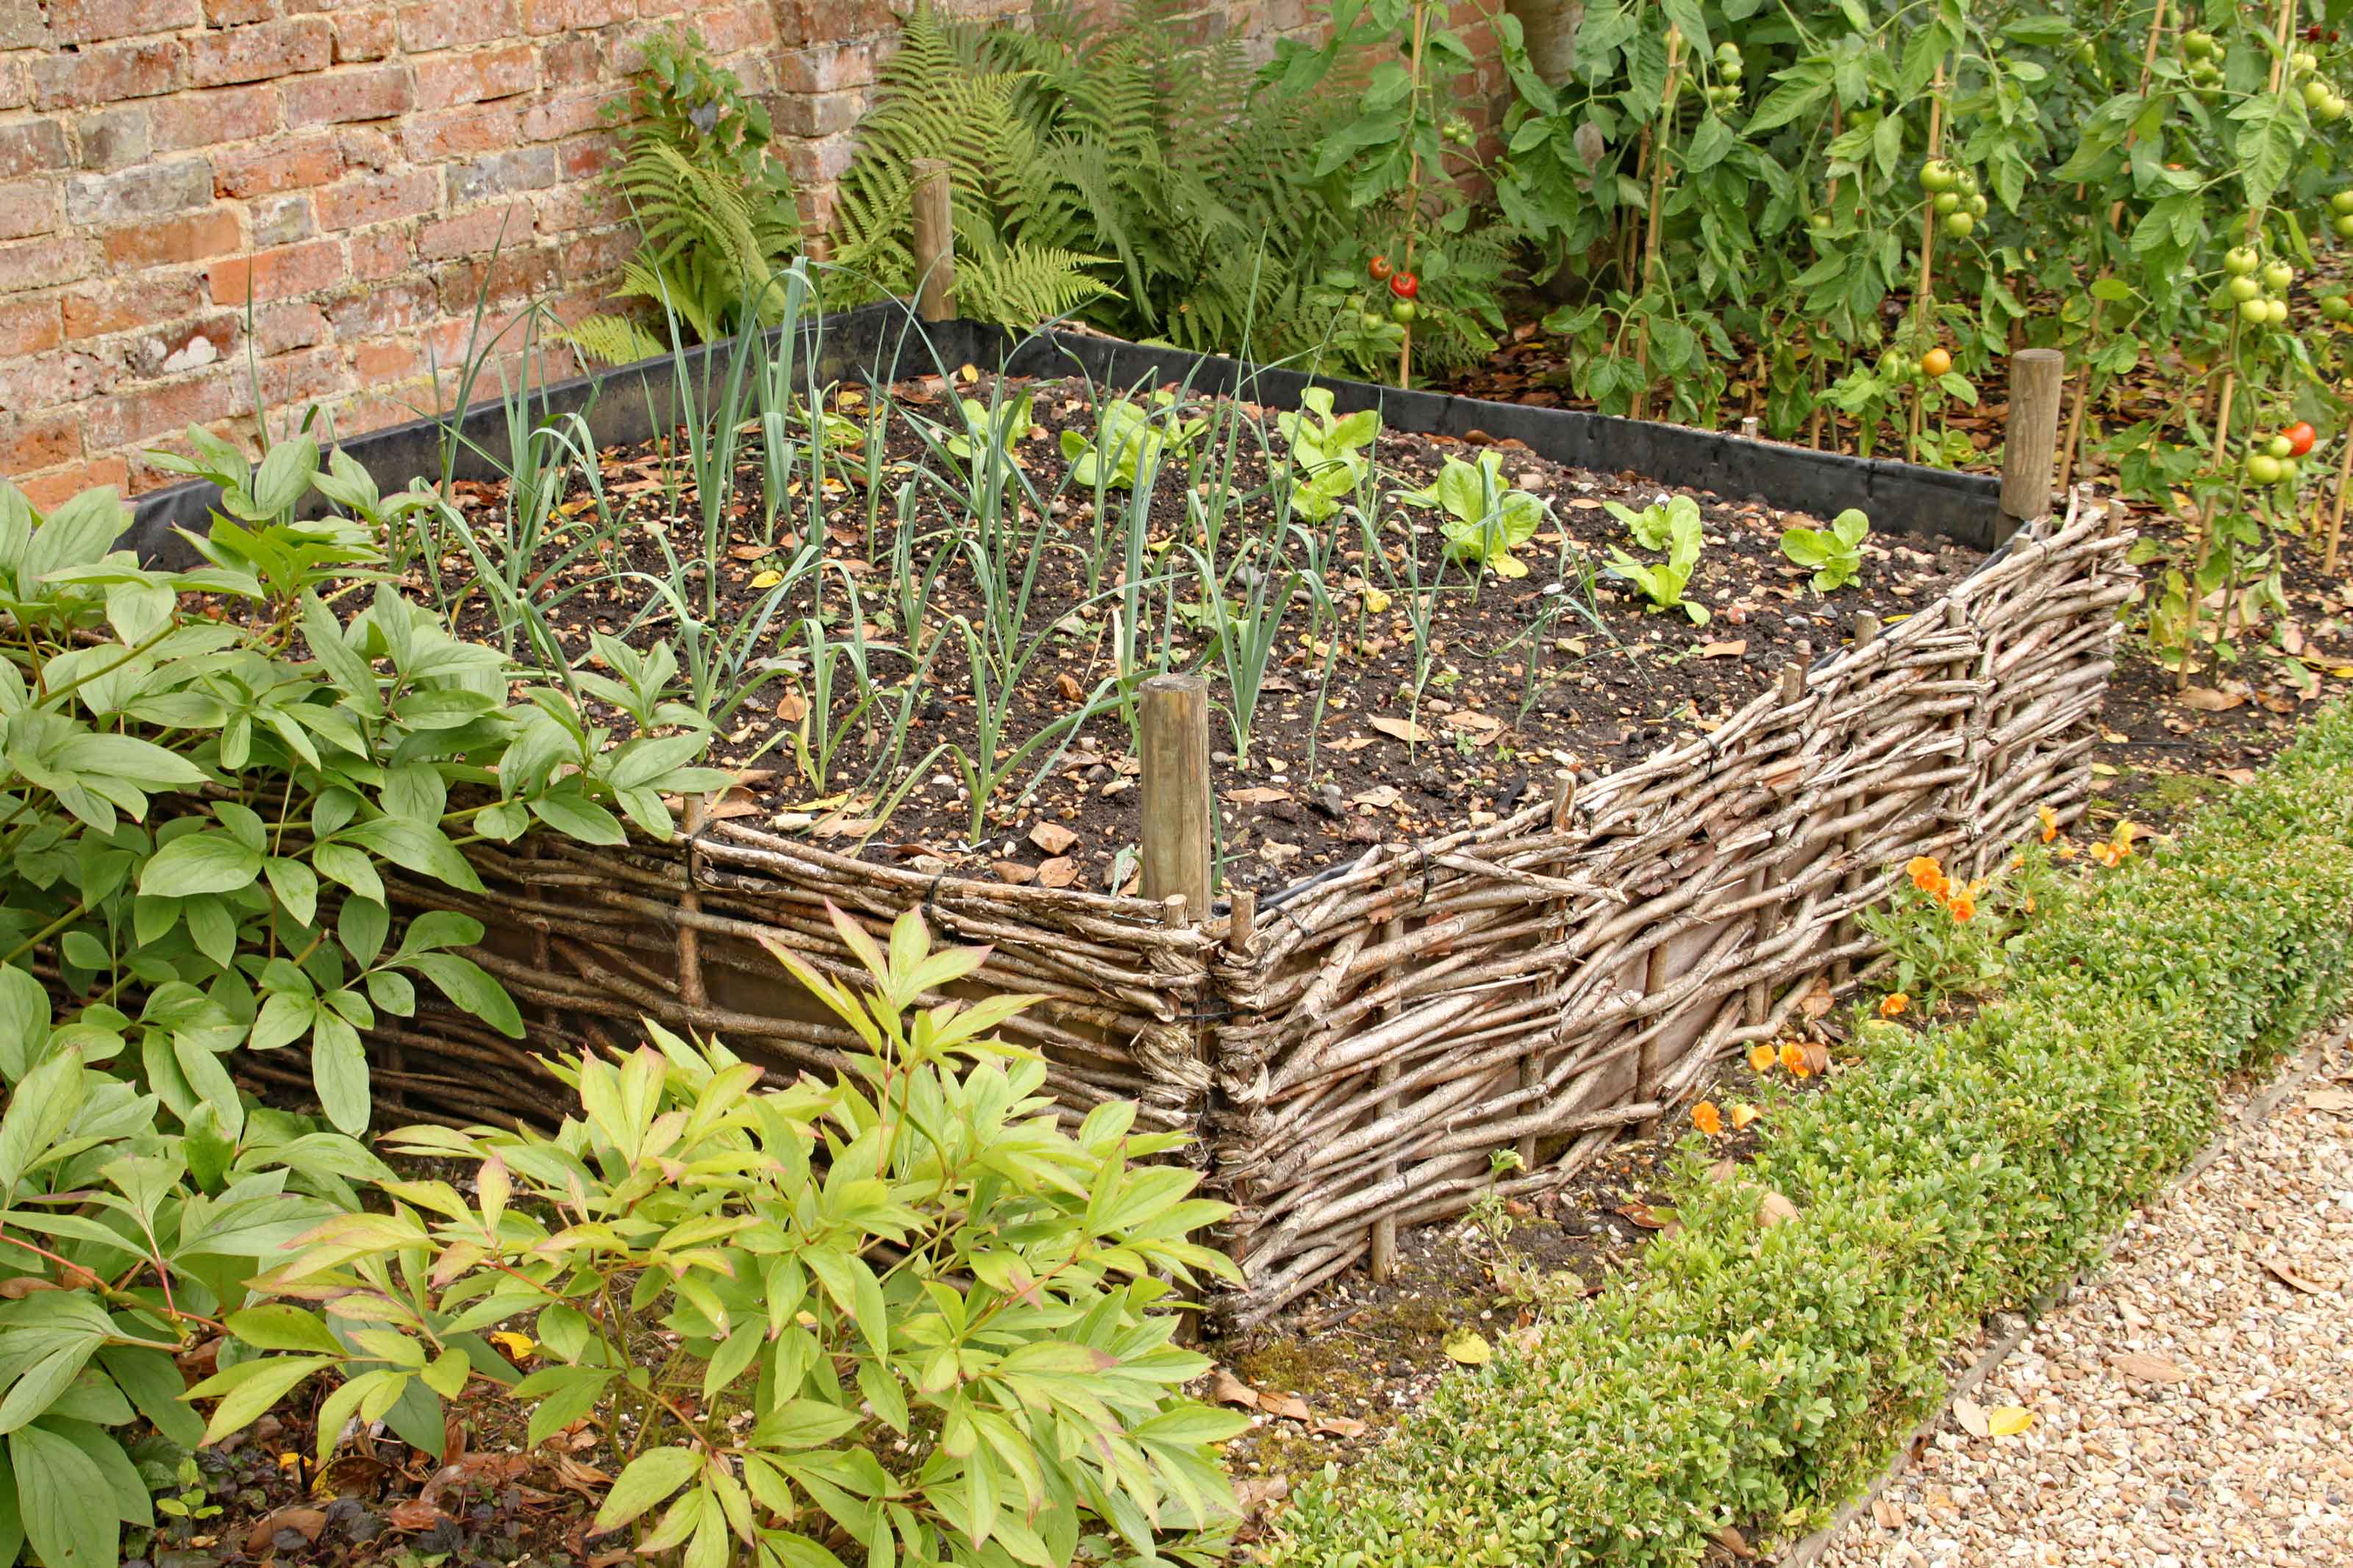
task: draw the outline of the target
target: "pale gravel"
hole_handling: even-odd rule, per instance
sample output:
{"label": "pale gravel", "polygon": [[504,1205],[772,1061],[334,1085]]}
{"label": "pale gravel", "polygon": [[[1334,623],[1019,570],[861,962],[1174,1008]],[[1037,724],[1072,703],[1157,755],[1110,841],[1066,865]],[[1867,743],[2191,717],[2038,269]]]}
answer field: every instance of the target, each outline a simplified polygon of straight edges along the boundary
{"label": "pale gravel", "polygon": [[[2340,1037],[2308,1080],[2257,1125],[2232,1127],[2220,1158],[2163,1202],[2133,1216],[2105,1269],[2052,1307],[1974,1397],[1979,1407],[2024,1406],[2034,1424],[2018,1436],[1972,1436],[1950,1411],[1910,1467],[1838,1534],[1820,1562],[1833,1568],[1992,1568],[2015,1564],[2126,1565],[2130,1568],[2319,1568],[2353,1564],[2353,1050]],[[2296,1289],[2265,1265],[2278,1265],[2317,1290]]]}

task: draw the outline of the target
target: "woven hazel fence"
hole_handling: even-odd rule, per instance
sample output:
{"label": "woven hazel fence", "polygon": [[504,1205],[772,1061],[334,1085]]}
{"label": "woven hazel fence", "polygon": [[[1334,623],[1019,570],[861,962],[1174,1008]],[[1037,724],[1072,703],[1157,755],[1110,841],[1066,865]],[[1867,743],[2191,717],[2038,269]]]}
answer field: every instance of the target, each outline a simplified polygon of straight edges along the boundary
{"label": "woven hazel fence", "polygon": [[[1883,632],[1864,617],[1852,646],[1810,671],[1797,668],[1714,731],[1481,827],[1416,844],[1377,846],[1338,875],[1208,919],[1206,710],[1182,680],[1146,684],[1143,761],[1145,899],[1013,886],[864,863],[691,807],[673,842],[596,851],[563,842],[470,849],[486,894],[393,883],[396,901],[474,914],[491,931],[476,956],[512,991],[533,1028],[528,1050],[452,1012],[427,1012],[376,1037],[378,1082],[417,1110],[466,1120],[530,1118],[562,1103],[533,1052],[628,1047],[643,1018],[716,1037],[781,1070],[834,1071],[850,1037],[785,977],[761,941],[776,940],[837,977],[858,973],[824,916],[828,900],[881,928],[913,906],[948,939],[993,948],[976,982],[1043,998],[1004,1030],[1048,1058],[1050,1090],[1073,1115],[1110,1098],[1137,1100],[1145,1125],[1188,1131],[1211,1193],[1237,1205],[1224,1240],[1248,1280],[1218,1304],[1228,1323],[1246,1327],[1361,1258],[1388,1268],[1398,1227],[1455,1215],[1492,1184],[1510,1194],[1559,1180],[1620,1130],[1662,1118],[1727,1053],[1781,1034],[1809,999],[1847,984],[1872,948],[1855,913],[1883,897],[1909,857],[1928,853],[1979,875],[2037,824],[2037,806],[2080,814],[2121,604],[2132,588],[2126,535],[2095,508],[2030,529],[1934,605]],[[1522,1160],[1497,1178],[1494,1155],[1508,1149]]]}

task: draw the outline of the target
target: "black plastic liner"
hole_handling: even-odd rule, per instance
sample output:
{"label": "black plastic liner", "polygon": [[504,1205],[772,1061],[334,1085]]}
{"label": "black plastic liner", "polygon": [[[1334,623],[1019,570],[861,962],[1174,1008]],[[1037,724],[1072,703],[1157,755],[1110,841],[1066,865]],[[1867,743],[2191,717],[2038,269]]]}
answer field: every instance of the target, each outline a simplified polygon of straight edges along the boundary
{"label": "black plastic liner", "polygon": [[[1828,517],[1849,507],[1862,509],[1879,531],[1944,537],[1983,551],[2004,536],[1997,479],[1844,455],[1665,424],[1389,387],[1127,342],[1087,331],[1049,329],[1025,335],[964,320],[922,324],[902,302],[888,301],[805,322],[796,329],[818,383],[882,384],[974,364],[1023,376],[1082,375],[1113,389],[1174,384],[1290,407],[1309,384],[1328,386],[1341,413],[1375,407],[1388,427],[1421,434],[1518,440],[1545,458],[1602,472],[1640,474],[1668,486]],[[582,413],[599,445],[630,445],[672,426],[680,375],[700,387],[725,375],[730,342],[691,347],[677,365],[669,355],[548,384],[532,393],[534,416]],[[425,417],[337,442],[389,492],[443,471],[445,442],[453,426],[461,441],[452,477],[492,480],[501,472],[482,452],[504,447],[506,408],[497,400],[474,405],[461,417]],[[206,531],[219,492],[199,480],[140,496],[125,544],[155,564],[186,565],[195,555],[173,530]]]}

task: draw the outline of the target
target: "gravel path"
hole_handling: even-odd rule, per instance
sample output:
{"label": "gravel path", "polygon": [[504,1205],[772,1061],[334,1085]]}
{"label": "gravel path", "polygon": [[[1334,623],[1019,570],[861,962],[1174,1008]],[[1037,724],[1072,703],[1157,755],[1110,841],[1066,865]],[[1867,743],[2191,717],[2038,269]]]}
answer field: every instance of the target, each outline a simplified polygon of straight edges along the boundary
{"label": "gravel path", "polygon": [[[2340,1039],[2310,1079],[2254,1128],[2232,1128],[2229,1148],[2185,1188],[2133,1218],[2104,1276],[2053,1308],[1968,1402],[1959,1402],[1895,1483],[1839,1534],[1820,1561],[1832,1568],[1955,1568],[2017,1564],[2123,1564],[2134,1568],[2353,1565],[2353,1051]],[[2024,1432],[2000,1436],[2021,1409],[2032,1416]]]}

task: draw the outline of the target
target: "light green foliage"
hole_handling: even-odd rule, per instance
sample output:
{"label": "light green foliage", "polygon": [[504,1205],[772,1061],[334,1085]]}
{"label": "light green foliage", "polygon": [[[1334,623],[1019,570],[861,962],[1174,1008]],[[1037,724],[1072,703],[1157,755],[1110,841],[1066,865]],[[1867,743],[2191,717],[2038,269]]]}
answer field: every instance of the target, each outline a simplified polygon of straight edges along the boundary
{"label": "light green foliage", "polygon": [[1014,398],[968,399],[951,390],[948,395],[955,422],[941,439],[941,446],[963,465],[975,485],[993,485],[1000,496],[1008,495],[1019,481],[1018,444],[1027,439],[1032,426],[1032,398],[1026,394]]}
{"label": "light green foliage", "polygon": [[1526,576],[1530,568],[1512,552],[1530,540],[1551,514],[1542,500],[1506,482],[1501,475],[1502,454],[1489,450],[1481,452],[1474,463],[1447,455],[1437,478],[1420,490],[1400,492],[1398,499],[1414,506],[1437,508],[1446,515],[1440,525],[1449,557],[1507,579]]}
{"label": "light green foliage", "polygon": [[1334,395],[1328,387],[1312,386],[1302,392],[1300,411],[1277,413],[1274,424],[1288,446],[1293,481],[1290,505],[1294,513],[1311,523],[1325,521],[1336,512],[1344,499],[1356,493],[1372,471],[1373,450],[1381,428],[1377,410],[1359,410],[1343,418],[1334,416]]}
{"label": "light green foliage", "polygon": [[1061,432],[1060,447],[1071,468],[1071,482],[1082,489],[1108,489],[1134,490],[1140,478],[1155,472],[1170,458],[1181,459],[1191,452],[1208,425],[1205,417],[1178,418],[1170,413],[1176,400],[1166,389],[1153,393],[1148,403],[1117,397],[1102,407],[1099,433],[1092,442],[1073,429]]}
{"label": "light green foliage", "polygon": [[181,1397],[185,1384],[173,1358],[220,1315],[246,1302],[245,1281],[284,1245],[356,1200],[348,1183],[390,1173],[352,1140],[315,1130],[304,1120],[229,1100],[233,1122],[211,1101],[186,1118],[96,1066],[199,1010],[205,999],[186,986],[159,988],[144,1019],[117,1029],[88,1016],[58,1025],[41,985],[23,969],[0,966],[0,1078],[8,1098],[0,1120],[0,1565],[29,1553],[49,1568],[111,1568],[123,1560],[122,1530],[155,1524],[154,1506],[188,1512],[185,1499],[150,1505],[151,1477],[123,1447],[142,1416],[161,1434],[138,1448],[151,1467],[197,1444],[204,1424]]}
{"label": "light green foliage", "polygon": [[[1968,1021],[1919,1033],[1876,1022],[1860,1031],[1867,1057],[1820,1093],[1778,1100],[1756,1160],[1731,1181],[1713,1180],[1694,1140],[1670,1185],[1680,1226],[1652,1240],[1625,1285],[1560,1310],[1526,1354],[1512,1347],[1481,1373],[1451,1375],[1375,1460],[1309,1488],[1265,1554],[1278,1567],[1551,1563],[1697,1564],[1723,1526],[1784,1540],[1824,1520],[1945,1393],[1939,1356],[1989,1310],[2020,1308],[2095,1258],[2106,1237],[2211,1133],[2222,1077],[2268,1062],[2337,1007],[2353,971],[2353,719],[2336,710],[2267,774],[2206,814],[2178,847],[2080,885],[2048,877],[2004,993]],[[1791,1201],[1798,1217],[1767,1226],[1757,1217],[1767,1189]]]}
{"label": "light green foliage", "polygon": [[[619,296],[643,299],[681,322],[696,339],[715,340],[749,321],[773,325],[784,312],[783,288],[776,277],[799,245],[798,214],[783,162],[769,155],[772,128],[766,109],[731,71],[713,64],[697,34],[665,27],[643,40],[643,65],[629,102],[608,112],[627,124],[625,156],[606,182],[643,233],[643,247],[624,267]],[[670,347],[667,331],[648,331],[624,317],[593,316],[570,333],[573,342],[613,363],[664,352]]]}
{"label": "light green foliage", "polygon": [[[1210,1447],[1246,1423],[1177,1393],[1208,1361],[1174,1345],[1170,1279],[1235,1274],[1223,1255],[1186,1238],[1227,1211],[1189,1194],[1198,1178],[1182,1164],[1131,1164],[1181,1140],[1133,1131],[1133,1104],[1103,1104],[1072,1135],[1056,1124],[1039,1058],[989,1034],[1035,997],[923,1005],[979,967],[985,949],[934,949],[917,911],[901,917],[885,946],[837,910],[832,924],[866,972],[855,985],[772,951],[861,1042],[839,1081],[764,1089],[757,1066],[665,1034],[618,1062],[587,1055],[565,1071],[581,1103],[555,1135],[414,1127],[394,1136],[396,1148],[476,1167],[473,1198],[438,1180],[382,1183],[391,1211],[330,1220],[263,1283],[282,1300],[231,1318],[230,1331],[265,1356],[229,1367],[196,1392],[223,1397],[207,1435],[235,1431],[267,1405],[246,1390],[281,1391],[322,1370],[341,1375],[317,1422],[323,1461],[350,1415],[371,1418],[414,1399],[428,1415],[471,1381],[488,1380],[526,1410],[533,1446],[599,1407],[626,1415],[631,1451],[595,1521],[605,1531],[640,1521],[640,1552],[683,1547],[685,1564],[839,1565],[829,1538],[866,1563],[1055,1563],[1153,1555],[1155,1532],[1176,1532],[1178,1561],[1214,1561],[1235,1508]],[[544,1364],[524,1378],[477,1335],[508,1321],[529,1330]],[[652,1344],[633,1325],[675,1334],[675,1348]]]}
{"label": "light green foliage", "polygon": [[1795,564],[1814,569],[1811,585],[1816,592],[1828,594],[1846,585],[1859,577],[1862,564],[1862,544],[1872,529],[1866,514],[1852,507],[1839,513],[1827,530],[1796,526],[1785,530],[1781,541],[1782,552]]}
{"label": "light green foliage", "polygon": [[[535,824],[593,844],[623,842],[622,816],[659,838],[670,831],[663,794],[711,787],[725,776],[691,765],[707,742],[697,716],[673,708],[653,721],[686,730],[614,743],[565,693],[539,689],[509,701],[519,671],[495,650],[456,639],[436,617],[380,584],[368,607],[342,621],[319,593],[354,566],[350,525],[277,522],[322,475],[308,437],[275,446],[248,482],[212,453],[249,526],[216,520],[205,567],[185,574],[148,570],[111,546],[131,518],[112,490],[88,490],[43,517],[12,487],[0,483],[0,605],[14,624],[0,657],[0,965],[45,954],[68,994],[90,998],[76,1024],[137,1042],[147,1088],[184,1121],[208,1111],[233,1139],[243,1117],[223,1056],[307,1041],[319,1100],[339,1129],[364,1130],[370,1107],[361,1032],[415,1010],[419,979],[492,1027],[519,1037],[522,1019],[501,987],[459,949],[480,941],[480,923],[454,913],[424,915],[396,934],[381,868],[473,892],[481,886],[457,843],[468,834],[509,842]],[[207,617],[182,598],[199,591],[249,608],[246,621]],[[453,787],[480,792],[470,805],[452,805]]]}
{"label": "light green foliage", "polygon": [[1663,508],[1653,506],[1638,514],[1613,504],[1611,510],[1627,522],[1636,543],[1648,550],[1666,549],[1669,557],[1663,563],[1643,563],[1614,546],[1609,574],[1633,583],[1650,601],[1652,610],[1682,608],[1694,624],[1705,624],[1711,616],[1706,605],[1683,599],[1684,590],[1703,552],[1704,535],[1698,505],[1686,497],[1676,497]]}

